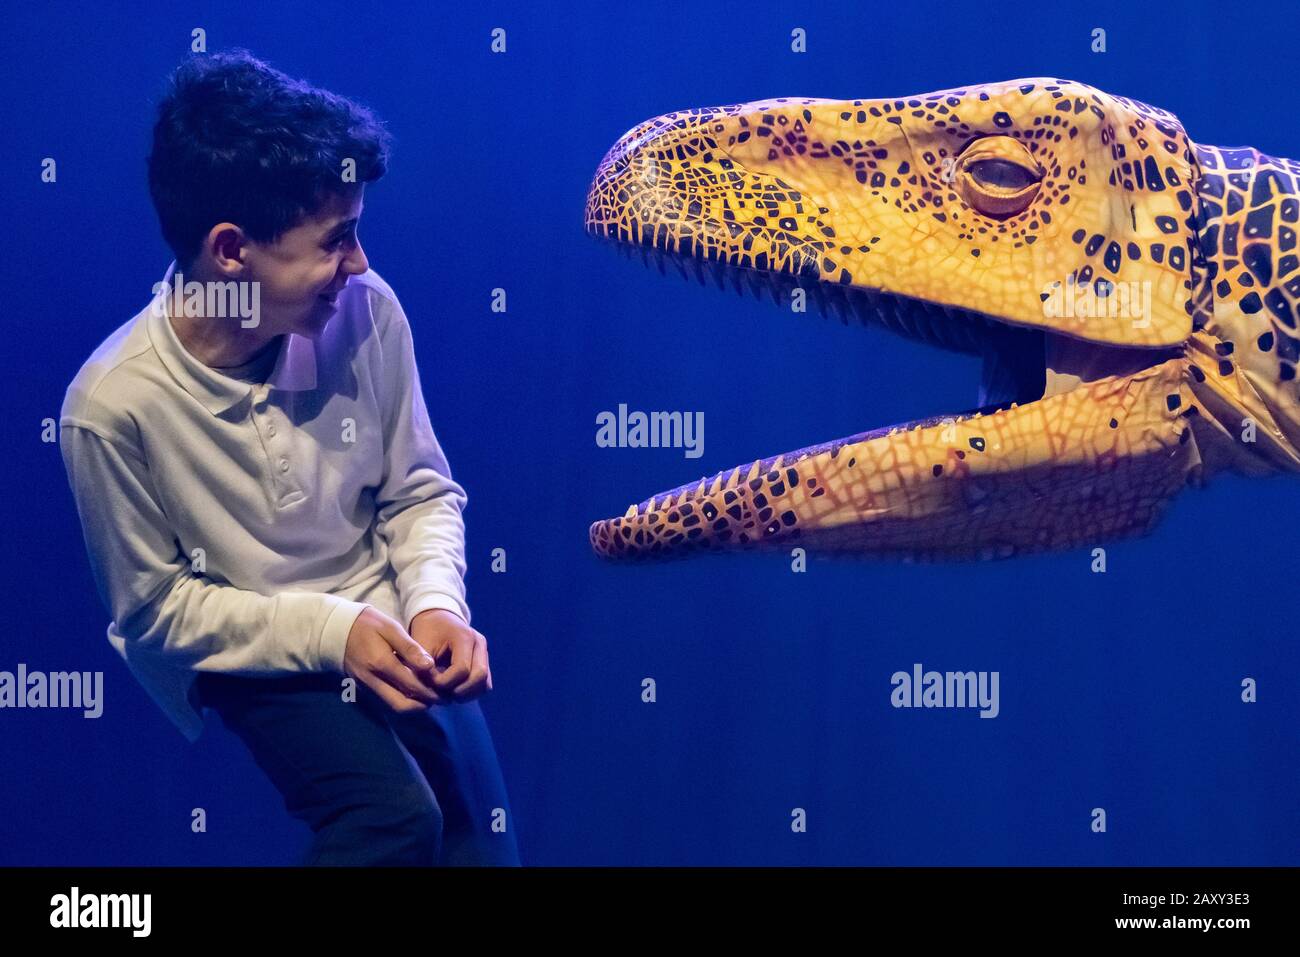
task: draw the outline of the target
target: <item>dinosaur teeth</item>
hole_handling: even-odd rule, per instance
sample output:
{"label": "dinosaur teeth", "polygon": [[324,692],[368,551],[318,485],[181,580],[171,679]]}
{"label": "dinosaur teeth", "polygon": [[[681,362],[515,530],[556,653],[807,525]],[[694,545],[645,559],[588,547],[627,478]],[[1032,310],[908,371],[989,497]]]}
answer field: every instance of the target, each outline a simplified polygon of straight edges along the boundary
{"label": "dinosaur teeth", "polygon": [[824,316],[829,317],[827,305],[827,299],[823,287],[819,282],[812,285],[812,290],[814,301],[820,313]]}
{"label": "dinosaur teeth", "polygon": [[667,274],[669,264],[685,279],[695,278],[702,286],[715,285],[721,290],[762,299],[765,291],[775,306],[788,309],[791,290],[802,288],[822,316],[848,324],[853,320],[884,328],[899,335],[950,350],[979,355],[989,347],[989,339],[1007,328],[1000,321],[957,307],[917,300],[878,290],[842,286],[815,280],[802,280],[788,272],[776,273],[730,264],[723,249],[687,240],[678,240],[677,252],[624,241],[613,243],[620,254],[629,258],[639,255],[647,269],[652,263],[662,276]]}
{"label": "dinosaur teeth", "polygon": [[853,311],[845,294],[837,292],[835,299],[835,308],[836,314],[840,319],[842,324],[848,325],[853,317]]}
{"label": "dinosaur teeth", "polygon": [[893,300],[886,300],[884,304],[889,313],[891,321],[894,327],[910,337],[924,340],[927,333],[933,331],[921,324],[924,320],[923,315],[900,308],[900,304]]}

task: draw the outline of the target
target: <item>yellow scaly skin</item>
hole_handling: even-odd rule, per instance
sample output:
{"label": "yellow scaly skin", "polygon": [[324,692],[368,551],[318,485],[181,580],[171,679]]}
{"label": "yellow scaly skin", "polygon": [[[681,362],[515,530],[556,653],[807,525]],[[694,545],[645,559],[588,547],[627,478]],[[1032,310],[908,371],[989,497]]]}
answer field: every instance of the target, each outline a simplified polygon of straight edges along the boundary
{"label": "yellow scaly skin", "polygon": [[[1257,153],[1193,145],[1173,114],[1075,82],[1037,77],[889,100],[778,99],[667,114],[634,127],[605,156],[591,186],[584,215],[587,231],[675,266],[788,301],[800,289],[846,320],[856,315],[950,348],[986,353],[1039,347],[1044,371],[1027,400],[994,411],[865,433],[757,461],[658,495],[590,528],[594,551],[609,558],[672,557],[704,549],[808,546],[810,551],[914,558],[995,557],[1088,544],[1146,532],[1179,489],[1225,469],[1253,475],[1300,470],[1300,403],[1295,376],[1300,285],[1296,241],[1300,164]],[[1056,293],[1089,294],[1096,307],[1062,307]]]}

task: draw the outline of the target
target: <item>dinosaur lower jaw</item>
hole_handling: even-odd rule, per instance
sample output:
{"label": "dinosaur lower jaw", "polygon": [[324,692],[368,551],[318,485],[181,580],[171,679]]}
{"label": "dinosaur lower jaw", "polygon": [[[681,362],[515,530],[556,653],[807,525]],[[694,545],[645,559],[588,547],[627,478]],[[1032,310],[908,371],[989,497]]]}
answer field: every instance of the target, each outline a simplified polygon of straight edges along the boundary
{"label": "dinosaur lower jaw", "polygon": [[1190,406],[1185,360],[1178,357],[1130,375],[1110,376],[1024,405],[954,417],[933,418],[848,437],[755,462],[652,497],[619,517],[592,524],[590,542],[598,555],[610,559],[675,558],[705,550],[808,547],[809,551],[918,559],[992,557],[1079,545],[1148,530],[1162,506],[1200,464],[1189,420],[1178,412]]}

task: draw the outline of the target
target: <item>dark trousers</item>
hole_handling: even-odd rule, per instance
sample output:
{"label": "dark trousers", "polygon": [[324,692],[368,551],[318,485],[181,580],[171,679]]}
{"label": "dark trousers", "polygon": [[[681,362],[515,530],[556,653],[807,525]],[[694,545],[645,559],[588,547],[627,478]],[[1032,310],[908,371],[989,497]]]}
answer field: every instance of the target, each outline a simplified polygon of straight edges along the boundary
{"label": "dark trousers", "polygon": [[518,854],[503,779],[484,717],[477,701],[433,705],[419,712],[396,713],[358,681],[355,703],[343,700],[343,675],[328,673],[263,678],[201,672],[196,682],[202,704],[217,711],[224,725],[245,743],[255,761],[283,796],[287,812],[313,829],[314,837],[302,863],[309,865],[519,865]]}

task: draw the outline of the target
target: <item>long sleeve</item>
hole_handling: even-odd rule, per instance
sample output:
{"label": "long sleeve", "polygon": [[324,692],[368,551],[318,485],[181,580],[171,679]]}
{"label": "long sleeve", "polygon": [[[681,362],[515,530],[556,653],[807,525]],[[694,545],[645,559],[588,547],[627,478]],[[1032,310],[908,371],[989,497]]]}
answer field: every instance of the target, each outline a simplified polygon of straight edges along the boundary
{"label": "long sleeve", "polygon": [[98,591],[126,644],[126,655],[160,656],[175,665],[201,671],[259,674],[329,670],[342,671],[343,655],[351,625],[366,605],[319,592],[285,592],[270,596],[216,582],[193,572],[154,494],[147,464],[133,450],[88,428],[69,423],[65,417],[60,443]]}
{"label": "long sleeve", "polygon": [[448,463],[432,428],[422,393],[409,324],[399,304],[385,297],[377,297],[376,305],[384,314],[378,321],[383,357],[383,408],[385,463],[384,479],[376,495],[378,531],[389,544],[389,560],[396,574],[405,627],[420,612],[437,607],[450,610],[469,623],[470,615],[463,578],[466,570],[463,511],[468,499],[463,488],[452,479]]}

